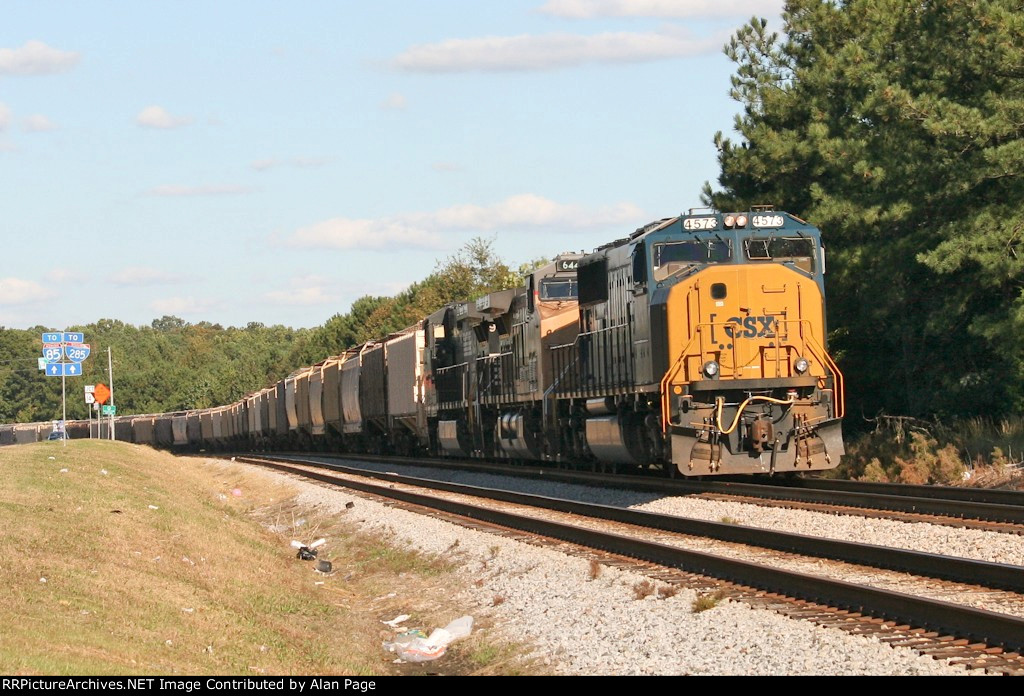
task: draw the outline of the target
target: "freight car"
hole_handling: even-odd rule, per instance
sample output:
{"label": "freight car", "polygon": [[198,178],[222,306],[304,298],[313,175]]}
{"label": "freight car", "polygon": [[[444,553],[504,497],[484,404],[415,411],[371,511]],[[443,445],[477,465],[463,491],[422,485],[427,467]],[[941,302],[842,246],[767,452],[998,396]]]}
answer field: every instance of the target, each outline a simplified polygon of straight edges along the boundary
{"label": "freight car", "polygon": [[[349,349],[226,406],[183,413],[117,418],[116,438],[179,450],[252,450],[299,449],[546,461],[569,467],[659,467],[672,475],[763,474],[812,471],[836,467],[842,454],[843,377],[827,351],[824,291],[825,252],[818,229],[789,214],[764,207],[745,212],[696,211],[652,223],[589,254],[564,254],[529,275],[524,286],[446,305],[408,328]],[[24,441],[29,435],[27,427],[17,426],[0,440]]]}

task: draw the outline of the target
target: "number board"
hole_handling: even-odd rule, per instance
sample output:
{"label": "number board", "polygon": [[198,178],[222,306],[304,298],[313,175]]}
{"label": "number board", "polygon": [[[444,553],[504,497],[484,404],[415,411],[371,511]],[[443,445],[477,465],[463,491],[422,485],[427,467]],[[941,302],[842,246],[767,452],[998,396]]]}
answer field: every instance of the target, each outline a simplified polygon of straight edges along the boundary
{"label": "number board", "polygon": [[556,272],[571,271],[577,271],[579,263],[578,260],[560,260],[556,262]]}
{"label": "number board", "polygon": [[683,228],[687,230],[713,230],[718,228],[718,221],[717,217],[701,217],[699,218],[688,218],[683,221]]}
{"label": "number board", "polygon": [[757,228],[780,228],[784,226],[784,219],[782,215],[772,214],[773,215],[761,214],[752,216],[752,225]]}

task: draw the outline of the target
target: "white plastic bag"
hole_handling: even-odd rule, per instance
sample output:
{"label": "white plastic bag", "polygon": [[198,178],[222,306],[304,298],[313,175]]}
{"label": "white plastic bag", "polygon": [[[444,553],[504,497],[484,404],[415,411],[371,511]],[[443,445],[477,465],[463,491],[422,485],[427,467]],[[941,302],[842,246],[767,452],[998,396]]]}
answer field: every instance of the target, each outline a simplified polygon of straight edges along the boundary
{"label": "white plastic bag", "polygon": [[424,637],[421,631],[408,631],[397,636],[394,641],[383,643],[383,647],[387,650],[395,653],[403,660],[410,662],[420,662],[436,660],[444,655],[449,645],[456,640],[469,636],[472,630],[473,618],[469,616],[464,616],[453,621],[443,628],[437,628],[428,637]]}

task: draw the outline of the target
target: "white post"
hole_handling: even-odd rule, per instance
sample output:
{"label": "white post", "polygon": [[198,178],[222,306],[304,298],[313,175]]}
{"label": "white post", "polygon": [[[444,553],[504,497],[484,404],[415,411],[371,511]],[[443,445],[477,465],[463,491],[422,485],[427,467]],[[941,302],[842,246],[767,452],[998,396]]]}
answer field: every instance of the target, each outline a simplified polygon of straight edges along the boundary
{"label": "white post", "polygon": [[[112,373],[112,358],[111,349],[108,345],[108,374],[110,385],[109,385],[111,394],[109,402],[111,407],[114,407],[114,385]],[[110,419],[110,439],[115,440],[114,427],[114,414],[111,412]]]}
{"label": "white post", "polygon": [[61,436],[62,446],[66,447],[66,402],[66,377],[63,372],[64,369],[62,364],[62,426],[63,430]]}

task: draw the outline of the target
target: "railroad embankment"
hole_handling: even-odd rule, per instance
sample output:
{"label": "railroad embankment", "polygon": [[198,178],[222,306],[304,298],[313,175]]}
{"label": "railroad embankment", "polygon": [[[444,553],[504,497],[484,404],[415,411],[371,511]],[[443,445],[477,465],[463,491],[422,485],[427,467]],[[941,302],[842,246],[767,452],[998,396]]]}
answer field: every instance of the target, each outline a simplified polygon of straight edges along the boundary
{"label": "railroad embankment", "polygon": [[[380,621],[394,616],[394,607],[402,601],[414,616],[409,626],[445,625],[459,609],[443,602],[452,581],[450,561],[390,547],[386,542],[362,535],[340,515],[329,516],[296,506],[290,484],[247,472],[231,464],[176,457],[147,448],[118,442],[69,441],[0,448],[0,579],[5,595],[0,621],[0,674],[389,674],[412,667],[392,664],[395,656],[381,649],[382,638],[395,633]],[[507,652],[474,640],[473,647],[453,648],[441,671],[448,673],[507,671]],[[314,561],[297,560],[292,538],[307,544],[326,537]],[[333,561],[330,574],[315,570],[320,560]],[[432,599],[417,605],[414,597]]]}

